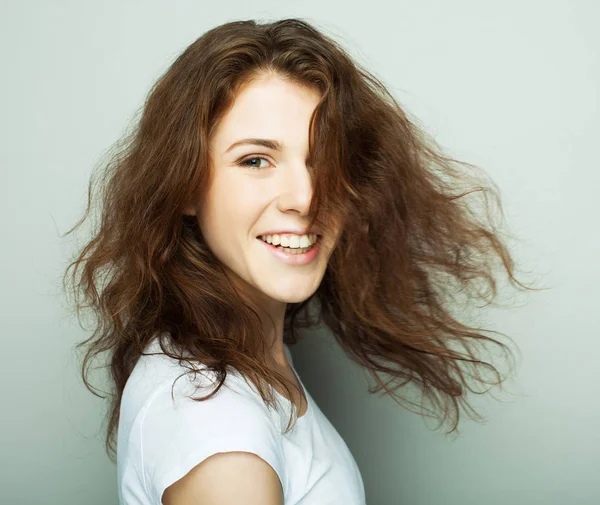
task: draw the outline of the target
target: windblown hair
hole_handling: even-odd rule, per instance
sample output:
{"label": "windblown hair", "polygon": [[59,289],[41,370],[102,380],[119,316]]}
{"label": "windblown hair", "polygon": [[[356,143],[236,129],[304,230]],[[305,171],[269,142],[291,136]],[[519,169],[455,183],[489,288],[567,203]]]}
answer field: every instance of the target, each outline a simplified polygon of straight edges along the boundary
{"label": "windblown hair", "polygon": [[[139,122],[115,145],[99,181],[99,226],[66,269],[64,283],[71,269],[78,318],[82,308],[92,308],[97,322],[93,335],[76,346],[86,350],[81,369],[86,386],[96,395],[87,378],[92,359],[107,352],[112,385],[106,445],[110,457],[114,454],[122,392],[136,362],[152,339],[159,337],[162,351],[190,368],[199,362],[217,375],[218,385],[205,400],[219,391],[231,366],[253,382],[268,406],[278,408],[271,387],[278,383],[289,400],[294,383],[265,367],[266,347],[259,311],[233,286],[203,238],[196,217],[182,214],[187,205],[204,197],[211,180],[208,143],[241,86],[260,75],[271,74],[318,91],[320,100],[310,121],[308,168],[313,185],[309,224],[327,225],[331,216],[343,216],[343,228],[318,290],[306,301],[286,305],[284,342],[296,343],[295,329],[326,325],[348,357],[367,369],[378,385],[371,393],[383,390],[400,403],[412,403],[395,393],[403,385],[413,382],[440,411],[442,423],[450,416],[457,429],[461,406],[477,416],[466,398],[470,376],[484,384],[501,384],[501,375],[493,365],[479,359],[478,344],[493,343],[513,356],[509,347],[459,320],[458,294],[464,296],[466,309],[477,299],[497,298],[497,265],[502,267],[514,287],[533,290],[516,279],[514,262],[491,212],[490,200],[498,203],[499,215],[503,217],[498,188],[470,165],[445,156],[435,141],[404,111],[379,80],[351,59],[339,44],[302,19],[286,19],[275,22],[235,21],[211,29],[190,45],[157,81],[147,96]],[[81,225],[94,207],[91,199],[95,183],[91,177],[86,212],[68,234]],[[483,212],[477,212],[467,196],[484,196]],[[478,372],[480,368],[491,370],[498,381],[489,381]],[[473,373],[468,375],[460,365],[469,366]]]}

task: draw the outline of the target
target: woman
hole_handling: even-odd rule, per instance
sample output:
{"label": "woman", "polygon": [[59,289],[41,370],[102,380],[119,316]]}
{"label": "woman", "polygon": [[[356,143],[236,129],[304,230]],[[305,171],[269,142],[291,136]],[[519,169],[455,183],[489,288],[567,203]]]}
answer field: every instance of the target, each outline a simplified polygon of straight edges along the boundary
{"label": "woman", "polygon": [[492,385],[478,374],[479,366],[498,371],[478,358],[474,345],[486,341],[512,353],[507,347],[454,317],[458,292],[470,300],[487,297],[478,282],[487,282],[493,299],[497,293],[494,260],[498,258],[515,288],[530,289],[515,279],[513,259],[494,225],[478,218],[466,197],[498,195],[437,150],[435,143],[410,120],[380,82],[350,59],[340,46],[305,21],[290,19],[269,23],[233,22],[214,28],[187,47],[150,92],[138,125],[109,163],[103,178],[100,228],[72,263],[74,287],[98,316],[97,331],[79,346],[88,347],[82,367],[84,383],[91,358],[108,352],[114,387],[107,438],[108,455],[113,456],[116,439],[120,503],[180,505],[195,503],[364,504],[365,496],[361,474],[347,446],[314,402],[295,373],[287,345],[297,341],[294,329],[325,323],[349,357],[369,370],[381,389],[394,397],[397,387],[412,381],[454,422],[451,432],[457,429],[460,403],[468,408],[465,387],[470,387],[461,364],[471,365],[473,379]]}

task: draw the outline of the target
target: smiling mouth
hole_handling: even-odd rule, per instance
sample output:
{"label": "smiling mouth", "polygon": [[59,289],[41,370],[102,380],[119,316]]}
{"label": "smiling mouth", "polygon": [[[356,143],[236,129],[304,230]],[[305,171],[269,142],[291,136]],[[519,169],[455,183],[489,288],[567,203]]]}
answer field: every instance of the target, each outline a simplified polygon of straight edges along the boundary
{"label": "smiling mouth", "polygon": [[280,244],[279,245],[275,245],[264,240],[259,236],[255,238],[274,248],[291,252],[303,253],[307,252],[317,245],[320,245],[322,237],[320,234],[317,234],[316,241],[309,246],[304,248],[296,247],[284,246]]}

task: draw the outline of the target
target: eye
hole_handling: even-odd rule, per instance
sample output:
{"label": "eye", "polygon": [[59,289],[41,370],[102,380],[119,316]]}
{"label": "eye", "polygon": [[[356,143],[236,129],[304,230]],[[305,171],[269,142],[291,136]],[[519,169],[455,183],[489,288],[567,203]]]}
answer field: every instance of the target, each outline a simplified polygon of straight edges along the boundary
{"label": "eye", "polygon": [[267,167],[262,167],[258,166],[252,163],[256,161],[257,160],[264,160],[268,162],[268,159],[264,157],[256,156],[252,156],[254,157],[249,157],[239,162],[238,161],[238,165],[260,170]]}

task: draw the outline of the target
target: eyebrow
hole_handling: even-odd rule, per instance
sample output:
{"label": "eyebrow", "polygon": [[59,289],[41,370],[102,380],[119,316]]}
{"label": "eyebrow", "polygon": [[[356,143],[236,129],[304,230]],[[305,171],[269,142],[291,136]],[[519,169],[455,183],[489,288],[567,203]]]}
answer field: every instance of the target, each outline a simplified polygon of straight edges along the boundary
{"label": "eyebrow", "polygon": [[243,145],[257,145],[265,147],[270,149],[277,150],[282,150],[282,143],[276,140],[271,139],[253,138],[245,138],[247,139],[242,139],[235,142],[229,146],[229,148],[224,152],[227,153],[236,147]]}

